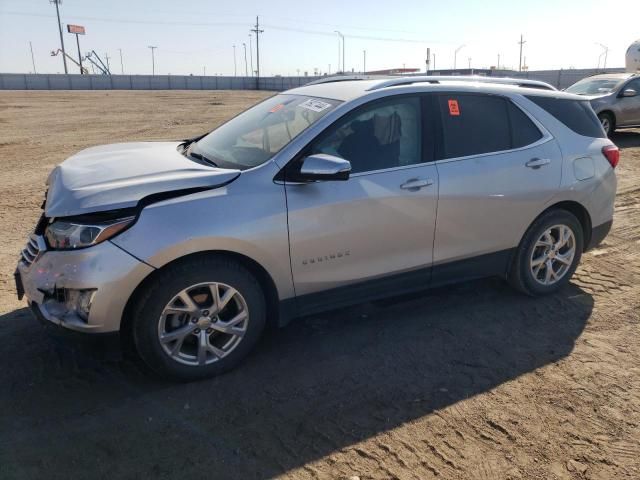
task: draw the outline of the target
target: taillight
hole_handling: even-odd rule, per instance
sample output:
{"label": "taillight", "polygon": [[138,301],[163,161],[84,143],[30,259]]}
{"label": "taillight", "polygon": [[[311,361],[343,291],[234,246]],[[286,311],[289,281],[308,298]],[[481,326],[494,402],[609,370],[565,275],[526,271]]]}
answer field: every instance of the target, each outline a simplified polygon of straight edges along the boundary
{"label": "taillight", "polygon": [[613,145],[607,145],[602,148],[602,152],[609,162],[614,169],[619,162],[620,156],[620,152],[617,146]]}

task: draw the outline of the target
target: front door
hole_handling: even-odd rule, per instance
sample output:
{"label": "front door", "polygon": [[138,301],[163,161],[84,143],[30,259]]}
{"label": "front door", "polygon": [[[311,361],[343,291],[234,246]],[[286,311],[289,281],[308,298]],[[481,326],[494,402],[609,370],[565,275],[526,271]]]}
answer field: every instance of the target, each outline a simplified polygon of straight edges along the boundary
{"label": "front door", "polygon": [[423,100],[418,96],[396,96],[364,105],[339,120],[315,140],[305,151],[304,155],[323,153],[339,156],[351,162],[352,172],[348,181],[330,181],[301,184],[286,183],[291,265],[296,294],[301,299],[311,299],[300,310],[311,311],[325,301],[335,305],[350,303],[354,295],[360,300],[383,296],[393,292],[426,287],[429,282],[437,201],[438,183],[437,169],[429,160],[431,153],[423,134],[426,130],[422,116]]}
{"label": "front door", "polygon": [[640,125],[640,78],[633,80],[625,85],[621,91],[622,92],[627,89],[633,89],[638,93],[633,97],[622,97],[618,98],[618,102],[620,114],[618,120],[619,127],[627,125],[632,126]]}

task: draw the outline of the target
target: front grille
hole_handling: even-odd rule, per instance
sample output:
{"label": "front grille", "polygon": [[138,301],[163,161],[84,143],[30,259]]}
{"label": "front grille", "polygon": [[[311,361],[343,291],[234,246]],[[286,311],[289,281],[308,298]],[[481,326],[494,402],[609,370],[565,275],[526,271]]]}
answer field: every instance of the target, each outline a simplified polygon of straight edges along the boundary
{"label": "front grille", "polygon": [[28,242],[24,248],[21,253],[21,261],[28,267],[32,265],[46,248],[42,237],[35,235],[31,235]]}

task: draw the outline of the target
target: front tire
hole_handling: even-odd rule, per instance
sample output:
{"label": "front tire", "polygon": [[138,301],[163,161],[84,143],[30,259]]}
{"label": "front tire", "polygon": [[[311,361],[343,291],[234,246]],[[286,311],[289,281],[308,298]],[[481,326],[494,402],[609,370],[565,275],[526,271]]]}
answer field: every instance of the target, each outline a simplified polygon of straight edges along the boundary
{"label": "front tire", "polygon": [[564,210],[552,210],[543,214],[529,227],[520,244],[513,259],[508,277],[509,283],[518,290],[528,295],[535,296],[550,294],[556,292],[569,282],[580,261],[584,245],[584,234],[581,224],[573,214]]}
{"label": "front tire", "polygon": [[266,323],[266,305],[263,292],[257,280],[244,266],[232,260],[219,257],[200,257],[177,263],[159,272],[139,298],[134,308],[133,338],[136,349],[143,361],[153,370],[162,376],[181,381],[189,381],[217,375],[232,369],[248,354],[258,341]]}

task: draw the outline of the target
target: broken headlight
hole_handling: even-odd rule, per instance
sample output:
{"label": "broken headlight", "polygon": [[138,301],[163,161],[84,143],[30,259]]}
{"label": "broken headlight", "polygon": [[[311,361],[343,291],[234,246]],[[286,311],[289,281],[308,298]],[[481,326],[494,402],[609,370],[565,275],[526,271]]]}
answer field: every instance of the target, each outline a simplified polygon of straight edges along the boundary
{"label": "broken headlight", "polygon": [[75,249],[82,248],[98,244],[113,237],[127,228],[134,222],[135,218],[134,216],[102,222],[90,223],[83,223],[75,221],[65,220],[57,220],[46,227],[45,236],[50,247],[54,249]]}

